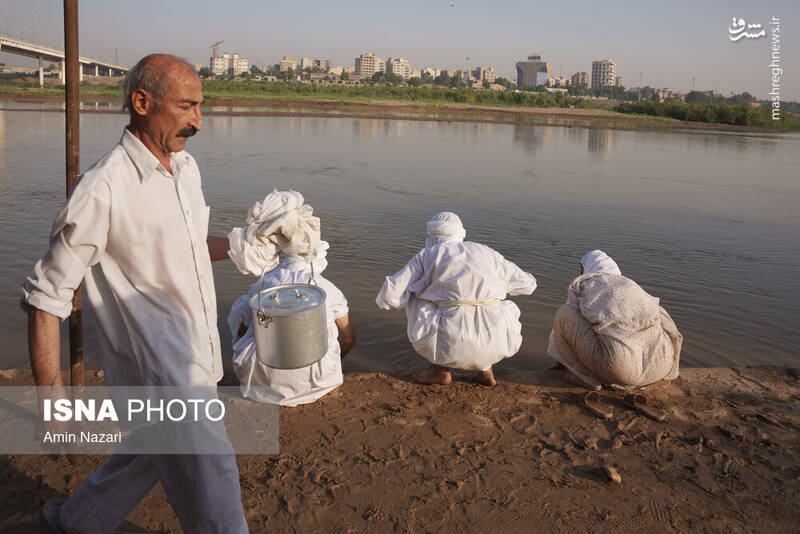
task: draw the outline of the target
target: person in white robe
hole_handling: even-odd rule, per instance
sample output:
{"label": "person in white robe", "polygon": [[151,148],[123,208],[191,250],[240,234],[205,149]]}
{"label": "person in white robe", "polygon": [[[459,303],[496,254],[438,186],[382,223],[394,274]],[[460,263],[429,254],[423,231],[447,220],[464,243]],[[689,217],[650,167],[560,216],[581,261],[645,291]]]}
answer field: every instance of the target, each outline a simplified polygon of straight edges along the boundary
{"label": "person in white robe", "polygon": [[449,384],[452,379],[449,368],[477,371],[476,382],[492,387],[496,382],[491,368],[494,364],[517,353],[522,341],[519,309],[515,303],[506,299],[506,295],[530,295],[536,288],[536,279],[486,245],[464,240],[466,233],[459,217],[455,213],[441,212],[427,222],[425,246],[400,271],[386,278],[375,303],[382,309],[405,308],[407,316],[407,335],[414,349],[432,364],[427,370],[413,374],[415,381],[426,384]]}
{"label": "person in white robe", "polygon": [[623,275],[614,260],[600,250],[594,250],[581,257],[581,274],[569,285],[567,302],[557,310],[549,338],[548,353],[558,362],[553,368],[565,369],[564,379],[581,386],[598,391],[603,384],[627,387],[642,387],[661,380],[677,379],[682,338],[669,314],[659,304],[659,299],[648,294],[636,283]]}
{"label": "person in white robe", "polygon": [[[326,308],[328,343],[328,351],[318,362],[303,368],[287,370],[271,368],[260,362],[257,357],[252,311],[249,304],[250,299],[258,290],[258,282],[251,285],[248,294],[242,296],[234,302],[227,319],[233,342],[233,369],[239,380],[242,395],[257,401],[284,406],[296,406],[300,404],[312,403],[342,384],[343,380],[341,358],[346,355],[355,343],[356,335],[349,320],[347,300],[341,291],[321,274],[327,265],[325,257],[328,244],[320,240],[317,258],[313,260],[315,281],[326,294]],[[297,254],[283,254],[278,266],[263,277],[262,289],[287,284],[308,284],[312,273],[310,264]]]}

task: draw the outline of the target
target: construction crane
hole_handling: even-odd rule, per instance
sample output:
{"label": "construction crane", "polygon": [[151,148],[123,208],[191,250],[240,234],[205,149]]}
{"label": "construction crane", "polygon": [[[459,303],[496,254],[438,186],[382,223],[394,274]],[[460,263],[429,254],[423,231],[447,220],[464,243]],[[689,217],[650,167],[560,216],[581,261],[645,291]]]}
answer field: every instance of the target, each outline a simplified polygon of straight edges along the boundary
{"label": "construction crane", "polygon": [[212,58],[216,58],[218,55],[218,45],[222,44],[225,40],[221,40],[209,46],[212,52]]}

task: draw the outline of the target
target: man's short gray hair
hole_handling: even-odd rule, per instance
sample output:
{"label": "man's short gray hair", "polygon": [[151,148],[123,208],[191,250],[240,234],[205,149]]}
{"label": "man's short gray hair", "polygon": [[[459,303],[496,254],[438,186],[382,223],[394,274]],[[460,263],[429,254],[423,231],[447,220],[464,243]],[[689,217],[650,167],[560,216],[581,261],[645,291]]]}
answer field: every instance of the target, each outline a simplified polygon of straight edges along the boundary
{"label": "man's short gray hair", "polygon": [[167,91],[169,81],[168,72],[163,61],[158,61],[157,58],[171,59],[173,64],[168,67],[170,70],[175,67],[174,63],[181,64],[194,73],[194,67],[186,61],[178,57],[161,54],[153,54],[143,57],[129,72],[122,83],[123,95],[123,110],[131,111],[131,98],[133,93],[138,90],[144,90],[153,98],[154,110],[158,110]]}

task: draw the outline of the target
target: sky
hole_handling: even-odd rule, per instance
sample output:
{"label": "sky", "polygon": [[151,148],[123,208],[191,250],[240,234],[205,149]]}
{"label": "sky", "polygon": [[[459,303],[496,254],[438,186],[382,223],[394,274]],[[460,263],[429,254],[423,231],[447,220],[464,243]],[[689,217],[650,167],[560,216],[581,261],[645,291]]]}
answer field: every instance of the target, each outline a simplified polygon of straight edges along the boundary
{"label": "sky", "polygon": [[[746,91],[764,100],[772,89],[770,19],[780,18],[780,98],[800,102],[800,4],[797,0],[668,2],[608,1],[602,3],[573,0],[555,2],[454,0],[352,1],[136,0],[80,0],[80,47],[83,55],[113,61],[117,52],[121,64],[129,66],[151,52],[171,52],[193,63],[209,64],[209,45],[223,39],[218,51],[236,53],[259,65],[278,63],[284,55],[330,59],[332,65],[352,66],[357,55],[370,51],[383,58],[402,57],[418,68],[429,66],[438,68],[493,67],[499,77],[516,78],[514,63],[535,52],[551,64],[553,75],[570,75],[578,71],[591,72],[591,60],[613,58],[625,87],[645,85],[683,91],[696,90],[716,90],[726,95]],[[60,0],[0,0],[0,33],[44,36],[59,48],[63,42],[63,8]],[[766,37],[731,42],[728,31],[734,17],[767,29]],[[35,61],[0,52],[0,61],[9,65],[32,66]]]}

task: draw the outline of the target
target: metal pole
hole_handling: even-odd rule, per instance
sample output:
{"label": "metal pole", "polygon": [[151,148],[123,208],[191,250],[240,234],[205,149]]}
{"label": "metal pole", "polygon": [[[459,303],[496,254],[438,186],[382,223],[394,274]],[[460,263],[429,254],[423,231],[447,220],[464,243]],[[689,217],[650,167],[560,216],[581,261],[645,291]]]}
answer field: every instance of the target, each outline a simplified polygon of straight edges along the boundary
{"label": "metal pole", "polygon": [[[78,38],[78,0],[64,0],[64,31],[65,53],[66,87],[66,190],[68,196],[79,176],[79,104],[80,74]],[[82,302],[81,293],[82,285],[78,286],[73,296],[72,309],[69,321],[70,355],[70,373],[71,385],[79,387],[84,385],[84,372],[82,326]]]}

